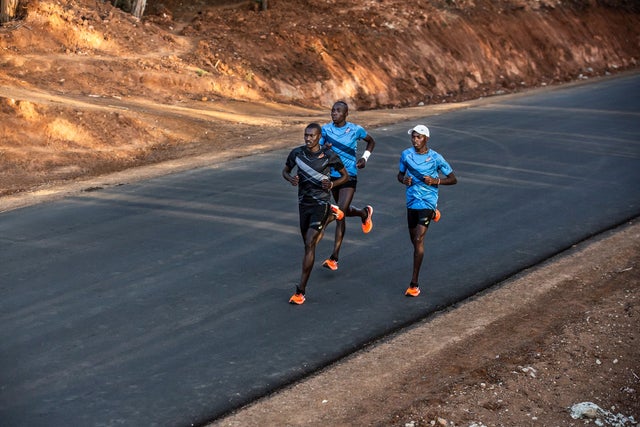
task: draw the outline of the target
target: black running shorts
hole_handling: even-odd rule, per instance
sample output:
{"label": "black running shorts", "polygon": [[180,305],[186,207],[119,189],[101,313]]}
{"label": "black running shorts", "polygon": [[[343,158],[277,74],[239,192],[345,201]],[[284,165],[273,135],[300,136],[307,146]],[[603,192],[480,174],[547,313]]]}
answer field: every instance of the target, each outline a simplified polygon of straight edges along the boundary
{"label": "black running shorts", "polygon": [[331,212],[329,204],[299,204],[300,227],[301,233],[304,235],[311,228],[321,232],[327,222],[328,216]]}
{"label": "black running shorts", "polygon": [[[342,188],[352,188],[356,189],[357,183],[357,176],[349,176],[349,179],[343,184],[332,188],[332,191],[338,191]],[[332,177],[332,180],[335,180],[339,178],[336,178]]]}
{"label": "black running shorts", "polygon": [[407,208],[407,214],[408,228],[413,229],[418,225],[422,225],[428,227],[434,215],[434,210],[428,209],[413,209]]}

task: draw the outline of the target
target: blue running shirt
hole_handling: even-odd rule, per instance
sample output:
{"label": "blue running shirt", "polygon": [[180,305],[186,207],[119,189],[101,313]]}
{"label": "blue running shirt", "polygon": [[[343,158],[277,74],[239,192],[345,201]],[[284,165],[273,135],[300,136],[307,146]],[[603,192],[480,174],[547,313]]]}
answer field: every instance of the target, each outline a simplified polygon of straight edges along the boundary
{"label": "blue running shirt", "polygon": [[412,184],[406,187],[406,200],[407,208],[414,209],[436,209],[438,198],[438,187],[427,185],[424,181],[424,176],[429,176],[433,178],[438,178],[440,173],[446,176],[453,172],[452,168],[442,156],[431,148],[424,154],[418,154],[412,146],[402,152],[399,164],[399,172],[407,175],[412,178]]}
{"label": "blue running shirt", "polygon": [[[368,135],[366,131],[362,126],[348,122],[342,127],[336,127],[334,123],[330,122],[322,126],[322,138],[320,142],[322,145],[326,144],[330,144],[333,151],[338,154],[347,171],[348,175],[353,176],[357,176],[356,158],[357,150],[357,144],[359,140],[364,138]],[[339,177],[340,175],[332,169],[331,177]]]}

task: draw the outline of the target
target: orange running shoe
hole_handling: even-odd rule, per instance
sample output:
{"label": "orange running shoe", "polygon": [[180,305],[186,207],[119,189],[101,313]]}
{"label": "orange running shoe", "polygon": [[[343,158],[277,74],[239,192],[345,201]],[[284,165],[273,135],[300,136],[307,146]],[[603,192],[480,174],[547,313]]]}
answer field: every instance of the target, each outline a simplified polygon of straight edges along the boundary
{"label": "orange running shoe", "polygon": [[367,217],[365,221],[362,225],[362,229],[365,234],[370,232],[373,226],[372,219],[373,211],[373,207],[369,205],[364,208],[366,209],[368,213]]}
{"label": "orange running shoe", "polygon": [[438,222],[440,219],[441,215],[440,211],[436,208],[434,212],[433,220],[434,222]]}
{"label": "orange running shoe", "polygon": [[300,293],[296,293],[290,298],[289,303],[291,304],[295,304],[300,305],[304,303],[305,302],[305,298],[304,294]]}
{"label": "orange running shoe", "polygon": [[322,265],[324,267],[334,271],[338,270],[338,261],[337,261],[330,258],[324,261]]}
{"label": "orange running shoe", "polygon": [[331,204],[330,207],[330,208],[332,212],[336,217],[337,220],[342,220],[344,217],[344,212],[336,205]]}
{"label": "orange running shoe", "polygon": [[420,290],[419,287],[413,287],[409,286],[405,292],[405,296],[416,297],[420,294]]}

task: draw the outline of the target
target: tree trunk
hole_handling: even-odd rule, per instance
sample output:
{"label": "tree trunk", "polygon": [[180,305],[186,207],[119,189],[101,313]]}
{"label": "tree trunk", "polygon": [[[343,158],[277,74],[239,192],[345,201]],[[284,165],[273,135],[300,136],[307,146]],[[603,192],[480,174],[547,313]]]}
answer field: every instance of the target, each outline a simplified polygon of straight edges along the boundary
{"label": "tree trunk", "polygon": [[0,23],[8,22],[8,21],[12,20],[15,16],[18,4],[18,0],[0,0]]}
{"label": "tree trunk", "polygon": [[146,6],[146,0],[134,0],[132,9],[132,13],[136,18],[140,18],[143,16],[144,10]]}

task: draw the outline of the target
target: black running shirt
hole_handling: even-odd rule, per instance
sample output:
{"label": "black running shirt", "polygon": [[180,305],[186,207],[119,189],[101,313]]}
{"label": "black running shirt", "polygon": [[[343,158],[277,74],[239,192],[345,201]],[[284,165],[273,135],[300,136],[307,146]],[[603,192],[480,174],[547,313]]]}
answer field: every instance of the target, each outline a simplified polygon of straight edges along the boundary
{"label": "black running shirt", "polygon": [[330,192],[322,189],[322,180],[330,178],[331,167],[337,170],[343,169],[344,166],[338,155],[330,149],[322,149],[316,153],[312,153],[303,145],[292,150],[289,155],[286,162],[286,166],[292,170],[297,166],[299,179],[298,188],[298,200],[300,204],[326,204],[330,202]]}

